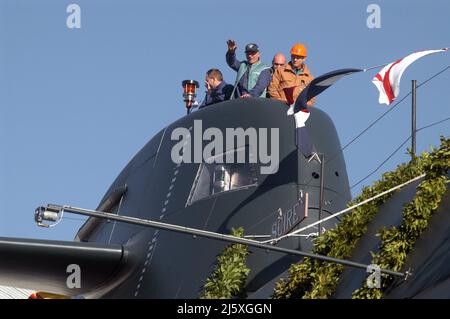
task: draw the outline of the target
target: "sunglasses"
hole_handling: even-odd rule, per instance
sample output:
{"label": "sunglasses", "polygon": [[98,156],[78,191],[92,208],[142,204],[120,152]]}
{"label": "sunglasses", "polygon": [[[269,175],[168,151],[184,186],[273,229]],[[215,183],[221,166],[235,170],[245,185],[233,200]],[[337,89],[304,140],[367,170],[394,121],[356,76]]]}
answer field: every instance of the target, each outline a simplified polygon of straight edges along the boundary
{"label": "sunglasses", "polygon": [[275,66],[282,66],[285,64],[277,63],[272,64]]}

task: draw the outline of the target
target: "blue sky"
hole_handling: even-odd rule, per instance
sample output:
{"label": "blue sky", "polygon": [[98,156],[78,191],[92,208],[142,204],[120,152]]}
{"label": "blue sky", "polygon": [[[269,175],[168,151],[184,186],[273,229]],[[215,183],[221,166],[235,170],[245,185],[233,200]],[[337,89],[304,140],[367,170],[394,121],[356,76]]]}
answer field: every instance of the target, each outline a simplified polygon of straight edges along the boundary
{"label": "blue sky", "polygon": [[[181,93],[181,80],[194,79],[202,82],[206,71],[213,67],[221,68],[227,82],[234,82],[235,73],[225,64],[226,39],[234,38],[238,45],[238,57],[243,58],[243,47],[250,42],[257,42],[261,49],[263,62],[270,63],[272,57],[278,50],[287,54],[294,43],[301,42],[307,46],[309,54],[307,63],[315,76],[343,67],[366,67],[391,62],[417,50],[450,47],[450,4],[449,0],[383,1],[374,0],[314,1],[285,0],[273,1],[220,1],[46,0],[34,1],[0,0],[0,236],[43,238],[71,240],[81,224],[81,217],[73,216],[51,230],[36,227],[33,218],[34,209],[40,204],[55,203],[94,209],[111,183],[136,152],[158,131],[185,114]],[[318,98],[317,106],[332,116],[343,146],[386,110],[387,106],[378,104],[378,93],[371,80],[378,70],[346,77]],[[410,97],[344,152],[351,185],[365,176],[383,161],[410,133]],[[418,128],[450,116],[450,69],[418,90]],[[412,78],[421,82],[450,64],[450,52],[426,57],[409,67],[403,76],[399,99],[409,92]],[[450,121],[420,132],[416,146],[419,152],[438,144],[440,135],[450,136]],[[356,196],[362,187],[379,178],[382,173],[408,160],[405,146],[373,176],[352,191]],[[81,29],[68,29],[66,8],[73,2],[81,7]],[[370,3],[379,4],[381,11],[381,29],[369,29],[365,23],[369,15],[366,10]]]}

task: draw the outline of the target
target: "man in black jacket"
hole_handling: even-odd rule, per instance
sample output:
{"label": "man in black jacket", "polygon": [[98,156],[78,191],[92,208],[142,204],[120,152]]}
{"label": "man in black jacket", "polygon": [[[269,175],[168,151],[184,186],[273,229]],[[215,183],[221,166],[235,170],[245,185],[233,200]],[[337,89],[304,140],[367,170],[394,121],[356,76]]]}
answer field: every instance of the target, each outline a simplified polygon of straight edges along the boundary
{"label": "man in black jacket", "polygon": [[211,69],[206,73],[205,82],[205,86],[207,90],[205,98],[202,103],[199,107],[199,109],[204,107],[210,105],[224,101],[229,99],[233,90],[233,86],[228,84],[223,80],[223,76],[220,70],[216,69]]}

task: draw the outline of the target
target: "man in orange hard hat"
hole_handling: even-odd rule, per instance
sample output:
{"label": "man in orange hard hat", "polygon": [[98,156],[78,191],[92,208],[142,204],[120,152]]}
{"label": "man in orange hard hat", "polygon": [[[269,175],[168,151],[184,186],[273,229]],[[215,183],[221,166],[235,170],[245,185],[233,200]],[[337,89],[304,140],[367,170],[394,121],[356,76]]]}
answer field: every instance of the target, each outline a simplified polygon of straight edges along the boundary
{"label": "man in orange hard hat", "polygon": [[[270,97],[284,102],[290,106],[295,101],[302,91],[314,78],[311,74],[309,69],[305,63],[304,63],[307,57],[307,48],[302,44],[297,43],[292,48],[290,52],[291,54],[291,60],[289,63],[282,67],[277,68],[274,73],[270,84],[268,88],[268,93]],[[307,106],[312,106],[315,102],[315,97],[307,102]]]}

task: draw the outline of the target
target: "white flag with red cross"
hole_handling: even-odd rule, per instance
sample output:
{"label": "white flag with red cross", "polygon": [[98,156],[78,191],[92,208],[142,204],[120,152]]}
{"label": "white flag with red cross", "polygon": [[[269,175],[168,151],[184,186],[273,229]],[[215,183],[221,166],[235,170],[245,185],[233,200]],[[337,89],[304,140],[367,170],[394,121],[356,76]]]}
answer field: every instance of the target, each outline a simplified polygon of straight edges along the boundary
{"label": "white flag with red cross", "polygon": [[385,66],[372,80],[375,85],[379,91],[379,103],[389,105],[396,99],[399,94],[400,90],[400,81],[403,73],[407,67],[418,59],[430,54],[448,51],[448,48],[438,50],[429,50],[416,52],[409,55],[403,58],[391,63]]}

